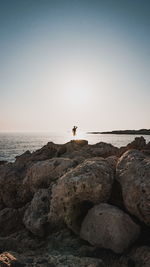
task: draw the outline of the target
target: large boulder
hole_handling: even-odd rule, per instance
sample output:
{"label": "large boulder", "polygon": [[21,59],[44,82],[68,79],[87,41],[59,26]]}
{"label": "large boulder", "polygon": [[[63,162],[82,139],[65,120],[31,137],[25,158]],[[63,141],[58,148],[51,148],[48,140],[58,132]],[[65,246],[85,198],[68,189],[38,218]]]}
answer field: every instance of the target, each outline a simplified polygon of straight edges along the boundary
{"label": "large boulder", "polygon": [[105,202],[109,199],[113,182],[113,170],[110,165],[105,159],[92,159],[86,160],[75,168],[71,170],[58,180],[57,185],[54,185],[52,189],[52,198],[49,219],[53,225],[58,224],[63,220],[74,232],[78,233],[80,229],[81,223],[89,208],[90,208],[96,203]]}
{"label": "large boulder", "polygon": [[67,170],[76,166],[77,165],[77,161],[66,158],[54,158],[52,159],[51,159],[43,161],[39,161],[31,166],[28,170],[25,178],[23,182],[24,186],[27,189],[25,190],[29,190],[33,193],[35,192],[40,188],[45,188],[49,187],[52,182],[56,180],[64,174]]}
{"label": "large boulder", "polygon": [[48,189],[40,189],[39,191],[35,193],[30,205],[29,206],[26,210],[24,215],[23,220],[25,226],[29,231],[38,236],[41,237],[45,235],[47,222],[50,205],[50,193]]}
{"label": "large boulder", "polygon": [[90,209],[82,224],[80,234],[81,238],[88,241],[91,244],[95,246],[113,250],[116,253],[121,253],[125,250],[138,238],[140,231],[139,226],[133,222],[131,218],[125,213],[117,207],[107,204],[99,204]]}
{"label": "large boulder", "polygon": [[125,206],[129,212],[137,217],[148,225],[150,225],[150,157],[145,156],[142,152],[135,150],[130,150],[123,154],[123,155],[119,160],[117,166],[117,179],[121,185],[123,198]]}

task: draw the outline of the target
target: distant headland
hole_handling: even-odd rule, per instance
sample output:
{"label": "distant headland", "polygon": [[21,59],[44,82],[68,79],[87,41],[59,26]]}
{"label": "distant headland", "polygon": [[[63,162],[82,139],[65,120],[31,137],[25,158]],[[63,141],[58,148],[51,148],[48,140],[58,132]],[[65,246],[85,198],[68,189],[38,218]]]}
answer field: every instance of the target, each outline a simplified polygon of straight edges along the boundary
{"label": "distant headland", "polygon": [[88,134],[119,134],[134,135],[150,135],[150,129],[142,129],[138,130],[116,130],[112,131],[100,132],[88,132]]}

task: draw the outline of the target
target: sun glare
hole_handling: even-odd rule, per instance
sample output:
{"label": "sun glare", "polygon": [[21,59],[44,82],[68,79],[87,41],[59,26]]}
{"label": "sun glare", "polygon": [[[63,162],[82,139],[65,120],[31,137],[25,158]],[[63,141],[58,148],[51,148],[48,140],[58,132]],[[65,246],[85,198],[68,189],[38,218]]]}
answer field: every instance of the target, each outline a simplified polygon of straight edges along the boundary
{"label": "sun glare", "polygon": [[64,97],[67,104],[68,105],[73,108],[77,108],[77,109],[85,107],[89,103],[90,99],[90,95],[91,89],[87,81],[83,79],[80,79],[80,77],[76,77],[72,79],[67,78],[69,79],[64,80],[63,85],[63,89],[62,87],[63,93],[63,97]]}

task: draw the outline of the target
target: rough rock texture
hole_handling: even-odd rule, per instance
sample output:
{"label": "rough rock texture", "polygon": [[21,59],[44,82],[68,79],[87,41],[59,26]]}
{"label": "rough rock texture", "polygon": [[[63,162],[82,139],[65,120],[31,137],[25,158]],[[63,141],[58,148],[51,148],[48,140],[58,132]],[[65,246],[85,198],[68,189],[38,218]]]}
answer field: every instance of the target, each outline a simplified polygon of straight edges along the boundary
{"label": "rough rock texture", "polygon": [[56,156],[57,154],[57,152],[60,146],[56,144],[55,144],[52,142],[48,142],[47,145],[44,146],[40,149],[39,149],[32,153],[31,160],[33,161],[37,161],[49,159]]}
{"label": "rough rock texture", "polygon": [[118,157],[116,156],[110,156],[106,158],[107,162],[109,163],[112,168],[112,170],[113,168],[115,173],[116,169],[116,164],[117,166]]}
{"label": "rough rock texture", "polygon": [[25,163],[24,163],[17,162],[13,164],[11,163],[5,165],[0,168],[0,198],[5,207],[9,207],[16,208],[21,207],[27,203],[30,199],[30,196],[27,190],[25,193],[23,186],[23,179],[25,175],[27,167]]}
{"label": "rough rock texture", "polygon": [[120,184],[121,184],[124,203],[126,207],[129,212],[137,217],[148,225],[150,225],[150,157],[145,156],[142,152],[135,150],[131,150],[129,151],[128,151],[119,159],[117,167],[117,178]]}
{"label": "rough rock texture", "polygon": [[150,265],[150,247],[144,246],[143,246],[132,250],[130,257],[133,263],[134,261],[135,265],[135,266],[140,267],[149,267]]}
{"label": "rough rock texture", "polygon": [[113,146],[113,145],[102,142],[101,142],[99,143],[98,143],[94,145],[90,145],[84,148],[85,151],[86,149],[86,152],[90,154],[91,157],[103,157],[105,158],[111,156],[118,155],[119,150],[118,148]]}
{"label": "rough rock texture", "polygon": [[77,161],[66,158],[54,158],[52,159],[47,160],[43,161],[40,161],[32,165],[28,170],[25,178],[23,182],[25,188],[33,193],[37,191],[40,188],[47,188],[50,184],[61,176],[70,168],[72,168],[76,166],[77,165]]}
{"label": "rough rock texture", "polygon": [[81,223],[89,208],[90,208],[96,203],[107,201],[110,197],[113,180],[113,170],[110,165],[106,160],[102,159],[93,159],[85,161],[74,169],[65,174],[60,180],[59,178],[57,185],[53,186],[52,193],[52,199],[49,220],[52,224],[59,223],[59,220],[63,219],[68,226],[75,232],[79,231]]}
{"label": "rough rock texture", "polygon": [[48,216],[50,205],[50,199],[51,195],[49,190],[47,189],[41,189],[35,193],[30,205],[26,210],[24,216],[23,220],[24,224],[28,230],[29,230],[34,234],[41,237],[45,235]]}
{"label": "rough rock texture", "polygon": [[38,250],[40,246],[41,247],[44,247],[45,245],[45,240],[44,240],[33,235],[28,231],[25,229],[23,229],[21,230],[4,237],[0,237],[0,251],[2,252],[7,251],[14,250],[19,253],[21,253]]}
{"label": "rough rock texture", "polygon": [[90,209],[82,224],[80,234],[81,238],[85,239],[90,243],[95,246],[111,249],[117,253],[121,253],[125,250],[138,238],[140,231],[139,226],[135,224],[129,216],[118,208],[108,204],[99,204]]}
{"label": "rough rock texture", "polygon": [[21,215],[22,215],[20,211],[16,209],[10,208],[5,208],[0,211],[0,236],[6,236],[10,234],[20,230],[22,228],[23,228],[22,220]]}
{"label": "rough rock texture", "polygon": [[[143,138],[137,138],[125,147],[119,149],[109,144],[101,142],[95,145],[88,145],[87,140],[73,140],[65,144],[59,145],[50,142],[42,148],[32,153],[28,151],[17,157],[15,163],[0,162],[0,254],[0,266],[49,267],[80,267],[85,266],[94,267],[98,266],[117,267],[149,267],[150,231],[150,187],[149,183],[150,171],[150,143],[147,144]],[[86,240],[80,238],[79,232],[85,230],[83,226],[89,216],[96,205],[108,206],[104,210],[102,215],[96,213],[89,218],[89,224],[95,221],[94,226],[89,228],[89,233],[86,232]],[[100,242],[91,244],[87,242],[88,237]],[[138,235],[139,229],[138,224],[140,224],[141,232],[139,237],[136,242],[132,244]],[[133,215],[132,219],[126,213],[127,209]],[[143,152],[136,151],[131,150],[133,147]],[[120,158],[118,157],[124,152],[130,149]],[[101,231],[101,234],[94,234]],[[110,204],[101,204],[105,202]],[[134,218],[136,225],[132,220]],[[101,217],[100,221],[97,217]]]}
{"label": "rough rock texture", "polygon": [[133,140],[135,141],[133,141],[127,145],[127,150],[132,149],[136,149],[141,150],[146,148],[146,141],[142,135],[141,137],[137,137]]}
{"label": "rough rock texture", "polygon": [[126,146],[120,148],[119,151],[119,156],[123,155],[126,151],[133,149],[143,150],[147,149],[146,141],[142,135],[141,137],[137,137],[130,143]]}
{"label": "rough rock texture", "polygon": [[83,257],[79,257],[71,255],[64,256],[62,255],[55,255],[57,256],[51,255],[47,255],[47,254],[35,256],[33,254],[32,256],[28,255],[18,255],[17,253],[10,251],[12,252],[7,252],[0,254],[0,261],[1,267],[36,267],[85,267],[104,267],[104,264],[102,260],[94,258]]}

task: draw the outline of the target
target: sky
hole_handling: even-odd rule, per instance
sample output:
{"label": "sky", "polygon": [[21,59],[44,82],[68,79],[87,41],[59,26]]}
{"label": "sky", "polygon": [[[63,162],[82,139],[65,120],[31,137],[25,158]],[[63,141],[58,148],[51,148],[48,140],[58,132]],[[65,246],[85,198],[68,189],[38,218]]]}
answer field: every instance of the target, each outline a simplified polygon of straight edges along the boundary
{"label": "sky", "polygon": [[76,124],[81,130],[90,131],[99,131],[125,129],[131,129],[150,128],[150,15],[150,0],[144,0],[19,0],[0,0],[0,131],[23,131],[27,132],[64,131],[69,129]]}

